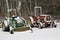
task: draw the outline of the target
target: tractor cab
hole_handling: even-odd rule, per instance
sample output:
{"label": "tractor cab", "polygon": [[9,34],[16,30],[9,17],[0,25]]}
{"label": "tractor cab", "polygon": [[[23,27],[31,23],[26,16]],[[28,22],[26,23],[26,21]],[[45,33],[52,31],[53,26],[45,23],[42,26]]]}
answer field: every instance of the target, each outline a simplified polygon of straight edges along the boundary
{"label": "tractor cab", "polygon": [[41,27],[53,27],[55,24],[51,16],[49,15],[40,15],[38,20],[40,20],[40,23]]}
{"label": "tractor cab", "polygon": [[42,8],[38,6],[36,6],[35,8],[34,6],[34,10],[35,14],[34,12],[35,15],[34,16],[30,16],[29,19],[31,28],[32,27],[37,27],[42,28],[47,27],[45,28],[50,27],[56,27],[56,25],[53,20],[51,16],[52,15],[42,14]]}
{"label": "tractor cab", "polygon": [[40,18],[40,22],[44,23],[47,22],[51,22],[51,16],[49,15],[40,15],[39,18]]}

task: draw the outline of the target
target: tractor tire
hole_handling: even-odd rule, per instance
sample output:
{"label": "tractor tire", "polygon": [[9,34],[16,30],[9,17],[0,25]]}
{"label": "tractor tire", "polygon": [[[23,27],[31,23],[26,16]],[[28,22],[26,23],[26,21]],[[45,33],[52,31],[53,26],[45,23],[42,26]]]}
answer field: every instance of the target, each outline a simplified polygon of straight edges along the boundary
{"label": "tractor tire", "polygon": [[5,25],[3,21],[2,26],[2,31],[6,30],[5,29]]}
{"label": "tractor tire", "polygon": [[56,28],[57,25],[53,22],[52,26],[54,27],[52,28]]}
{"label": "tractor tire", "polygon": [[52,26],[55,28],[56,28],[57,25]]}
{"label": "tractor tire", "polygon": [[12,30],[11,29],[10,34],[14,34],[14,31]]}
{"label": "tractor tire", "polygon": [[53,28],[56,28],[57,25],[53,22],[52,26],[53,24]]}
{"label": "tractor tire", "polygon": [[42,29],[44,27],[40,25],[39,24],[39,29]]}
{"label": "tractor tire", "polygon": [[31,21],[32,20],[28,19],[27,24],[31,26],[32,27]]}
{"label": "tractor tire", "polygon": [[9,24],[6,28],[5,25],[6,24],[2,23],[2,31],[3,31],[9,32],[10,28],[9,30]]}
{"label": "tractor tire", "polygon": [[41,25],[41,30],[43,28]]}
{"label": "tractor tire", "polygon": [[43,28],[39,23],[39,29],[42,29]]}
{"label": "tractor tire", "polygon": [[34,26],[32,23],[31,25],[32,29]]}
{"label": "tractor tire", "polygon": [[9,26],[5,27],[5,30],[3,31],[9,32],[10,30]]}

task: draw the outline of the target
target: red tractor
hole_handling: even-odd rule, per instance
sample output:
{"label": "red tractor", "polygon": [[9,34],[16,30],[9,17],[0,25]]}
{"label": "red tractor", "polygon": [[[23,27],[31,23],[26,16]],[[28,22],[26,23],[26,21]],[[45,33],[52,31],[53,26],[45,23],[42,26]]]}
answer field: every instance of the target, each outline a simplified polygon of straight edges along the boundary
{"label": "red tractor", "polygon": [[49,15],[40,15],[38,21],[40,24],[40,28],[44,28],[51,27],[56,27],[56,25],[53,20],[51,16]]}
{"label": "red tractor", "polygon": [[30,24],[32,28],[35,27],[39,26],[36,24],[38,24],[37,21],[37,16],[30,16],[29,18]]}
{"label": "red tractor", "polygon": [[38,18],[38,13],[36,12],[40,11],[41,15],[42,13],[41,9],[42,11],[41,7],[36,6],[35,8],[34,6],[34,15],[29,17],[30,21],[31,28],[32,27],[39,27],[39,23],[38,22],[37,23],[38,19],[37,16]]}
{"label": "red tractor", "polygon": [[[30,25],[31,25],[31,27],[39,27],[39,28],[56,27],[56,24],[54,22],[52,18],[50,15],[45,15],[45,14],[42,14],[42,8],[41,7],[34,7],[34,10],[35,10],[35,15],[29,17],[29,20],[30,20]],[[40,15],[38,14],[39,13],[38,10],[36,11],[37,8],[40,9]],[[37,11],[38,13],[36,13]],[[39,15],[39,16],[38,16]]]}

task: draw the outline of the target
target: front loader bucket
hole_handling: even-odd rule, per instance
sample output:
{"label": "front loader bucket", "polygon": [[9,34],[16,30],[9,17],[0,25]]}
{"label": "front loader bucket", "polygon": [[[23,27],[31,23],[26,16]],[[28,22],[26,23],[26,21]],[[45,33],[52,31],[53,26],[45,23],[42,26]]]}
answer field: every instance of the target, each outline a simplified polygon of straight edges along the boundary
{"label": "front loader bucket", "polygon": [[24,31],[30,30],[30,27],[19,27],[21,28],[16,28],[13,30],[18,32],[19,30],[19,32]]}

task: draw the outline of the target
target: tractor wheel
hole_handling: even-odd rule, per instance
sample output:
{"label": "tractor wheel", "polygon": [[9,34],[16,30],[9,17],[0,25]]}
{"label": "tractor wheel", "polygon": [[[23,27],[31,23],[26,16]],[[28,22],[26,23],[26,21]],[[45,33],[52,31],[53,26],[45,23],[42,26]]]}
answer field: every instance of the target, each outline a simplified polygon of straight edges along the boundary
{"label": "tractor wheel", "polygon": [[55,29],[57,25],[54,25]]}
{"label": "tractor wheel", "polygon": [[38,23],[39,27],[37,28],[41,29],[41,25],[39,24]]}
{"label": "tractor wheel", "polygon": [[2,25],[2,29],[4,32],[5,28],[5,25],[3,21]]}
{"label": "tractor wheel", "polygon": [[53,25],[53,26],[55,29],[57,25]]}
{"label": "tractor wheel", "polygon": [[41,25],[41,30],[43,28]]}
{"label": "tractor wheel", "polygon": [[40,25],[39,24],[39,29],[42,29],[44,27]]}
{"label": "tractor wheel", "polygon": [[41,29],[43,28],[44,27],[40,25],[42,24],[38,24],[40,30]]}
{"label": "tractor wheel", "polygon": [[56,28],[57,25],[53,22],[52,26],[54,27],[52,28]]}
{"label": "tractor wheel", "polygon": [[12,30],[11,29],[10,34],[14,34],[14,31]]}
{"label": "tractor wheel", "polygon": [[31,26],[31,21],[32,20],[28,19],[27,24]]}
{"label": "tractor wheel", "polygon": [[34,26],[32,23],[31,25],[32,29]]}
{"label": "tractor wheel", "polygon": [[6,24],[2,23],[2,30],[5,31],[9,32],[10,28],[9,30],[9,24],[6,28],[5,25]]}

